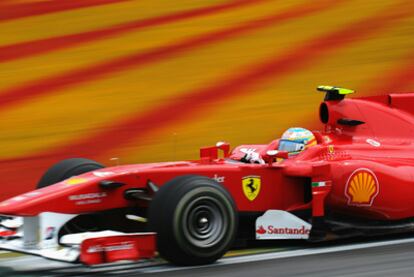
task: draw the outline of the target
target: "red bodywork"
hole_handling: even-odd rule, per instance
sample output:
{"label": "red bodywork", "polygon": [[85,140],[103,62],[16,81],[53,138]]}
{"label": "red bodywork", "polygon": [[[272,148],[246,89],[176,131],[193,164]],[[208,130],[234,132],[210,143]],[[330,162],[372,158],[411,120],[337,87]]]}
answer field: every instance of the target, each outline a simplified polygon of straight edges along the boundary
{"label": "red bodywork", "polygon": [[[262,212],[272,209],[290,211],[313,209],[314,216],[324,215],[324,211],[378,220],[396,220],[414,217],[414,145],[414,94],[393,94],[368,98],[325,101],[320,105],[320,115],[326,129],[314,133],[319,143],[294,157],[264,164],[252,164],[240,162],[242,148],[252,148],[264,155],[268,149],[276,149],[278,142],[274,141],[267,145],[246,145],[237,147],[229,154],[227,144],[216,147],[202,148],[200,160],[192,161],[126,165],[102,169],[75,177],[52,186],[24,194],[0,203],[0,214],[26,216],[32,216],[45,211],[60,213],[78,214],[131,206],[144,206],[148,203],[128,200],[123,196],[127,189],[146,188],[148,181],[160,186],[177,176],[191,174],[206,176],[215,179],[229,191],[235,202],[239,212]],[[243,179],[252,176],[261,180],[258,194],[250,199],[243,189]],[[98,184],[103,181],[110,181],[126,184],[117,188],[103,188]],[[317,185],[320,181],[330,185],[330,191],[324,190],[320,193]],[[223,149],[224,157],[217,157]]]}

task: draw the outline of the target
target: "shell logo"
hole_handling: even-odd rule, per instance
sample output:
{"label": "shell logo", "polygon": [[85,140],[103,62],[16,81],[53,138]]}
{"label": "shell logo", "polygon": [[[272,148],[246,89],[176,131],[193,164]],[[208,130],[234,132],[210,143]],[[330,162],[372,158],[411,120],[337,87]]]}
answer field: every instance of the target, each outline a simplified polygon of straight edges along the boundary
{"label": "shell logo", "polygon": [[379,183],[375,173],[368,169],[362,168],[354,171],[349,178],[345,187],[345,194],[348,199],[348,205],[355,206],[371,206],[375,198],[379,192]]}

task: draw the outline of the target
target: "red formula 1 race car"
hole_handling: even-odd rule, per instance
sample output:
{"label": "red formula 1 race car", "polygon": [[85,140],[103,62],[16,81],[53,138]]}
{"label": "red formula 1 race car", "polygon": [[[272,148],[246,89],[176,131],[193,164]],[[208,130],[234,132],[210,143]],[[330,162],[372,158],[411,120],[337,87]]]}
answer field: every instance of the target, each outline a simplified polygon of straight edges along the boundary
{"label": "red formula 1 race car", "polygon": [[0,214],[4,215],[2,222],[0,248],[42,256],[47,258],[71,262],[82,262],[90,265],[126,259],[136,260],[153,257],[156,250],[165,259],[175,264],[190,265],[211,263],[220,258],[234,243],[235,238],[265,240],[299,239],[317,241],[337,237],[408,231],[413,229],[414,201],[414,94],[393,94],[364,98],[344,99],[351,90],[321,85],[318,90],[325,92],[325,99],[320,106],[320,119],[325,126],[323,131],[310,131],[298,128],[289,129],[281,139],[266,145],[241,145],[231,151],[228,143],[200,149],[200,160],[104,167],[96,162],[80,158],[65,160],[51,167],[41,179],[36,190],[15,197],[0,203]]}

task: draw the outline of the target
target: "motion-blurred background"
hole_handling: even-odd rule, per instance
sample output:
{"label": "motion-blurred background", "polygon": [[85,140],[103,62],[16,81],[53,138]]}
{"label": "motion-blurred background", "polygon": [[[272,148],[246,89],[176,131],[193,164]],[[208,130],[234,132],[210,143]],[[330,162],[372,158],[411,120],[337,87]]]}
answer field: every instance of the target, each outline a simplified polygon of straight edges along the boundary
{"label": "motion-blurred background", "polygon": [[43,172],[52,164],[66,157],[87,157],[109,165],[114,165],[113,157],[118,157],[121,164],[198,158],[198,147],[213,144],[219,140],[229,141],[233,146],[242,143],[266,143],[280,136],[286,128],[294,126],[318,128],[317,108],[323,95],[314,91],[317,85],[337,85],[357,90],[357,96],[380,93],[410,91],[414,73],[414,1],[364,0],[179,0],[175,1],[155,0],[0,0],[0,199],[32,189]]}

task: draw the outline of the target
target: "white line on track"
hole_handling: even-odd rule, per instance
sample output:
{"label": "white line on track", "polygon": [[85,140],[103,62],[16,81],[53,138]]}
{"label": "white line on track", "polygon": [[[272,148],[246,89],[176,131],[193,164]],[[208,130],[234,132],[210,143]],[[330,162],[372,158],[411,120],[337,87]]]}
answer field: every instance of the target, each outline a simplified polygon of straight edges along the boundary
{"label": "white line on track", "polygon": [[274,253],[270,253],[224,258],[214,264],[202,266],[184,267],[179,267],[171,265],[164,265],[140,269],[139,272],[144,273],[152,273],[172,271],[193,269],[198,268],[203,268],[224,265],[230,265],[244,263],[261,261],[294,257],[314,255],[319,254],[323,254],[346,251],[370,248],[395,245],[409,243],[414,243],[414,238],[408,238],[406,239],[402,239],[387,241],[359,243],[350,245],[332,246],[307,249],[284,251]]}

